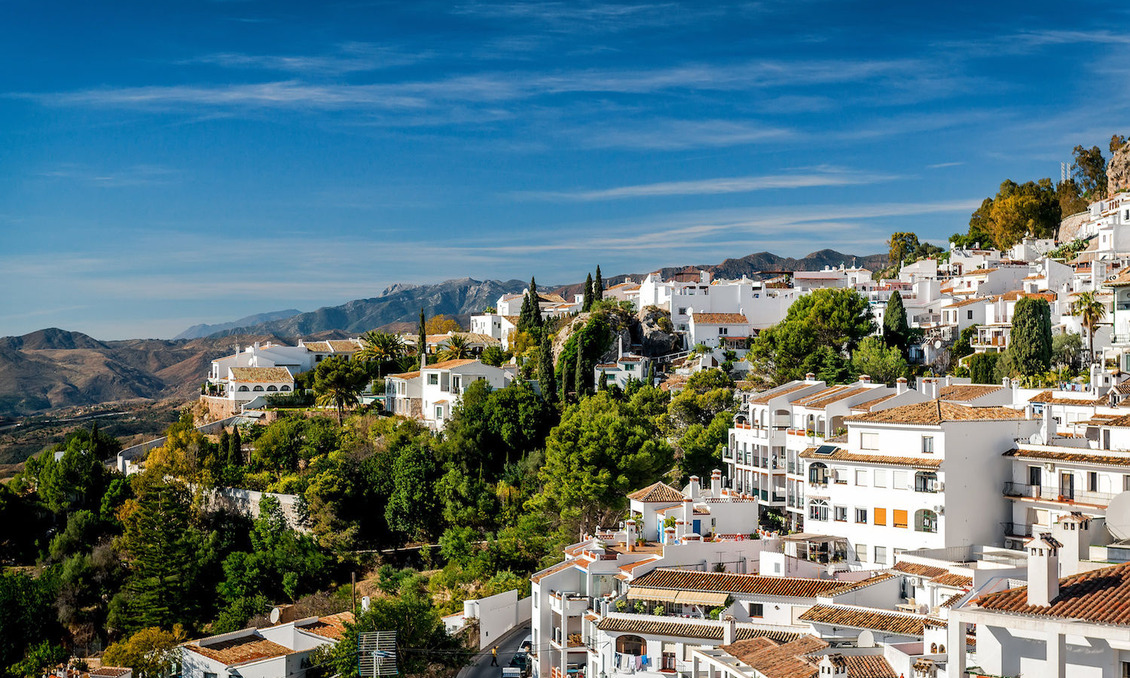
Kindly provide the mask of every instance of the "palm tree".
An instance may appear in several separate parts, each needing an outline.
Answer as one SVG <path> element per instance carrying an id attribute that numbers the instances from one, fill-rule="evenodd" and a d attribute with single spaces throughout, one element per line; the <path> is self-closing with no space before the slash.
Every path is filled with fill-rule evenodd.
<path id="1" fill-rule="evenodd" d="M 339 427 L 342 423 L 344 409 L 359 402 L 359 395 L 366 380 L 364 370 L 357 364 L 338 357 L 331 357 L 319 365 L 315 373 L 314 389 L 317 396 L 316 403 L 323 407 L 331 406 L 336 408 Z"/>
<path id="2" fill-rule="evenodd" d="M 464 334 L 451 334 L 447 340 L 446 347 L 439 353 L 439 360 L 453 360 L 469 358 L 471 355 L 471 347 L 470 342 Z"/>
<path id="3" fill-rule="evenodd" d="M 1094 336 L 1096 328 L 1105 317 L 1107 312 L 1105 304 L 1097 299 L 1094 291 L 1089 291 L 1080 294 L 1078 298 L 1071 305 L 1072 314 L 1079 316 L 1081 325 L 1087 329 L 1091 361 L 1094 362 Z"/>
<path id="4" fill-rule="evenodd" d="M 381 369 L 384 364 L 395 361 L 407 354 L 407 347 L 399 335 L 372 330 L 361 336 L 364 346 L 357 356 L 364 361 L 372 361 L 377 363 L 377 379 L 381 377 Z"/>

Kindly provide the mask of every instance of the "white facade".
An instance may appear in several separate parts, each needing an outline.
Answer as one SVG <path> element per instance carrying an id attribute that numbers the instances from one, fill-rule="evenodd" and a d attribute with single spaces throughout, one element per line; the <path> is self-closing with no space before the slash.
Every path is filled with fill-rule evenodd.
<path id="1" fill-rule="evenodd" d="M 463 359 L 445 361 L 423 367 L 418 371 L 393 375 L 386 377 L 386 407 L 391 413 L 419 419 L 438 430 L 442 429 L 458 404 L 464 391 L 474 382 L 484 380 L 494 389 L 503 388 L 513 380 L 513 374 L 505 369 L 484 364 L 480 360 Z"/>
<path id="2" fill-rule="evenodd" d="M 241 676 L 245 678 L 300 678 L 307 670 L 304 663 L 310 652 L 319 647 L 335 644 L 344 630 L 344 624 L 352 621 L 352 614 L 348 612 L 321 618 L 313 617 L 259 629 L 251 628 L 184 643 L 179 648 L 181 667 L 180 675 L 184 678 L 204 678 Z"/>

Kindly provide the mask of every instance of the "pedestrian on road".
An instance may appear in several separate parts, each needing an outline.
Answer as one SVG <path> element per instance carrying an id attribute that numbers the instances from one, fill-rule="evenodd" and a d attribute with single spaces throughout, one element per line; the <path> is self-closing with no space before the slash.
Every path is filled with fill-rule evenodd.
<path id="1" fill-rule="evenodd" d="M 490 666 L 499 666 L 497 661 L 498 655 L 498 646 L 494 646 L 491 651 L 492 657 Z"/>

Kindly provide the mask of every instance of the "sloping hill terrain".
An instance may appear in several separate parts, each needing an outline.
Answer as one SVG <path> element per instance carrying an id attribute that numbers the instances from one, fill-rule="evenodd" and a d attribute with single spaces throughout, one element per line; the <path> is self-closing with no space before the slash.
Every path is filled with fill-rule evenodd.
<path id="1" fill-rule="evenodd" d="M 255 325 L 276 320 L 280 320 L 292 317 L 302 312 L 296 309 L 287 309 L 289 310 L 276 311 L 252 315 L 230 322 L 215 324 L 203 324 L 193 325 L 174 337 L 174 339 L 191 339 L 200 338 L 233 329 Z"/>

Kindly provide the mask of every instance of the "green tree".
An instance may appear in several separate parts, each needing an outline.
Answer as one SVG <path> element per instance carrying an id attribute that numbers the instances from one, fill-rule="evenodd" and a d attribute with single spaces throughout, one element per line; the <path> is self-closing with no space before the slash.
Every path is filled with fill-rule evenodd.
<path id="1" fill-rule="evenodd" d="M 968 229 L 966 235 L 956 234 L 950 237 L 950 242 L 959 247 L 970 248 L 981 246 L 988 247 L 992 245 L 994 241 L 990 226 L 993 203 L 993 198 L 986 198 L 970 217 Z"/>
<path id="2" fill-rule="evenodd" d="M 992 203 L 988 228 L 998 249 L 1004 250 L 1009 248 L 1027 235 L 1044 238 L 1053 237 L 1058 227 L 1061 216 L 1060 205 L 1054 188 L 1049 179 L 1042 179 L 1038 182 L 1029 182 L 1019 185 L 1011 181 L 1004 181 Z"/>
<path id="3" fill-rule="evenodd" d="M 36 644 L 46 642 L 43 638 L 54 634 L 53 592 L 44 579 L 34 579 L 26 573 L 13 571 L 0 572 L 0 673 L 18 664 Z"/>
<path id="4" fill-rule="evenodd" d="M 594 299 L 593 292 L 593 281 L 592 274 L 589 273 L 584 284 L 582 307 L 582 312 L 588 312 L 591 308 Z"/>
<path id="5" fill-rule="evenodd" d="M 392 468 L 392 491 L 385 509 L 385 519 L 391 529 L 411 539 L 423 539 L 434 534 L 438 525 L 438 503 L 435 491 L 438 471 L 433 454 L 416 444 L 410 444 L 401 451 Z"/>
<path id="6" fill-rule="evenodd" d="M 604 285 L 600 267 L 599 264 L 596 268 L 595 276 L 593 280 L 593 298 L 594 302 L 604 300 Z"/>
<path id="7" fill-rule="evenodd" d="M 797 299 L 790 307 L 783 321 L 761 332 L 753 342 L 747 356 L 756 371 L 775 383 L 783 383 L 793 379 L 802 378 L 812 365 L 812 360 L 822 355 L 824 360 L 832 359 L 850 353 L 861 339 L 871 334 L 874 329 L 867 300 L 852 289 L 818 289 Z"/>
<path id="8" fill-rule="evenodd" d="M 577 335 L 577 358 L 575 365 L 574 385 L 578 400 L 589 392 L 588 383 L 589 369 L 585 359 L 585 350 L 586 344 L 584 335 Z"/>
<path id="9" fill-rule="evenodd" d="M 538 373 L 539 384 L 541 392 L 546 401 L 552 404 L 557 403 L 557 388 L 552 347 L 548 334 L 544 334 L 542 338 L 539 356 Z"/>
<path id="10" fill-rule="evenodd" d="M 140 479 L 137 499 L 133 501 L 124 520 L 124 532 L 121 542 L 130 576 L 124 588 L 111 605 L 111 625 L 128 632 L 152 626 L 169 628 L 192 619 L 198 603 L 192 595 L 197 574 L 195 555 L 198 547 L 189 523 L 189 499 L 184 487 L 174 482 L 159 477 Z"/>
<path id="11" fill-rule="evenodd" d="M 919 240 L 916 234 L 912 232 L 893 232 L 888 242 L 890 263 L 896 267 L 896 273 L 901 266 L 905 259 L 917 250 L 919 246 Z"/>
<path id="12" fill-rule="evenodd" d="M 971 345 L 973 338 L 977 336 L 978 325 L 972 325 L 962 330 L 958 338 L 953 345 L 952 352 L 953 358 L 958 359 L 973 354 L 974 350 Z"/>
<path id="13" fill-rule="evenodd" d="M 865 374 L 871 376 L 874 381 L 885 383 L 889 385 L 894 383 L 897 378 L 906 376 L 909 366 L 898 348 L 885 346 L 881 340 L 873 337 L 868 337 L 859 344 L 852 357 L 853 370 L 858 374 Z"/>
<path id="14" fill-rule="evenodd" d="M 1014 366 L 1020 376 L 1032 376 L 1045 373 L 1051 368 L 1051 338 L 1050 306 L 1044 298 L 1024 297 L 1017 301 L 1014 310 L 1008 351 L 1012 358 Z"/>
<path id="15" fill-rule="evenodd" d="M 1106 162 L 1098 145 L 1088 149 L 1078 144 L 1073 150 L 1072 176 L 1078 183 L 1082 190 L 1084 196 L 1092 200 L 1102 199 L 1105 195 L 1107 182 L 1106 171 Z"/>
<path id="16" fill-rule="evenodd" d="M 423 307 L 421 307 L 419 315 L 418 326 L 417 331 L 418 333 L 416 351 L 417 361 L 421 367 L 426 365 L 427 345 L 427 339 L 426 320 Z"/>
<path id="17" fill-rule="evenodd" d="M 1127 139 L 1125 136 L 1117 134 L 1113 134 L 1109 144 L 1109 151 L 1112 155 L 1127 144 Z"/>
<path id="18" fill-rule="evenodd" d="M 470 342 L 466 336 L 462 334 L 452 334 L 446 341 L 446 347 L 439 353 L 438 360 L 457 360 L 470 358 L 472 354 L 471 346 Z"/>
<path id="19" fill-rule="evenodd" d="M 155 627 L 141 629 L 128 638 L 112 644 L 107 648 L 103 657 L 103 664 L 107 666 L 130 667 L 137 678 L 170 678 L 181 674 L 180 655 L 177 647 L 187 639 L 183 627 L 177 626 L 170 631 Z"/>
<path id="20" fill-rule="evenodd" d="M 1082 327 L 1087 330 L 1089 346 L 1089 352 L 1092 362 L 1094 361 L 1094 335 L 1098 326 L 1106 316 L 1107 312 L 1105 303 L 1099 300 L 1094 291 L 1087 291 L 1080 294 L 1071 305 L 1071 314 L 1079 316 Z"/>
<path id="21" fill-rule="evenodd" d="M 238 426 L 233 426 L 232 433 L 229 439 L 229 446 L 227 452 L 227 463 L 231 466 L 240 466 L 244 465 L 245 461 L 242 448 L 242 438 Z"/>
<path id="22" fill-rule="evenodd" d="M 996 372 L 997 364 L 1000 359 L 1001 354 L 995 353 L 975 353 L 970 360 L 970 377 L 972 382 L 978 384 L 992 384 L 997 383 L 996 376 Z"/>
<path id="23" fill-rule="evenodd" d="M 1074 179 L 1070 178 L 1056 184 L 1056 198 L 1060 205 L 1061 215 L 1065 217 L 1071 215 L 1086 211 L 1088 207 L 1088 202 L 1082 195 L 1077 182 Z"/>
<path id="24" fill-rule="evenodd" d="M 481 354 L 480 359 L 484 364 L 492 366 L 499 367 L 510 358 L 499 346 L 492 345 L 486 347 Z"/>
<path id="25" fill-rule="evenodd" d="M 335 408 L 339 425 L 343 422 L 343 411 L 350 406 L 356 404 L 368 378 L 364 370 L 358 363 L 339 356 L 331 356 L 317 365 L 314 377 L 314 388 L 317 403 L 322 407 L 331 406 Z"/>
<path id="26" fill-rule="evenodd" d="M 1082 339 L 1079 334 L 1073 333 L 1064 333 L 1055 335 L 1052 342 L 1052 360 L 1053 364 L 1066 366 L 1074 366 L 1079 356 L 1082 352 Z"/>
<path id="27" fill-rule="evenodd" d="M 569 395 L 575 391 L 576 387 L 575 383 L 576 371 L 575 366 L 572 364 L 573 358 L 563 352 L 559 361 L 559 367 L 562 373 L 561 384 L 561 400 L 564 402 L 568 401 Z"/>
<path id="28" fill-rule="evenodd" d="M 362 336 L 363 347 L 357 356 L 360 360 L 370 362 L 376 366 L 378 379 L 381 375 L 384 367 L 390 364 L 394 364 L 407 353 L 407 349 L 402 338 L 398 335 L 387 332 L 372 330 Z"/>
<path id="29" fill-rule="evenodd" d="M 907 315 L 900 293 L 896 290 L 892 294 L 887 304 L 883 319 L 883 339 L 887 346 L 897 348 L 902 354 L 906 352 L 910 331 L 907 321 Z"/>
<path id="30" fill-rule="evenodd" d="M 29 648 L 23 659 L 8 669 L 11 674 L 25 678 L 37 678 L 66 660 L 69 654 L 61 646 L 45 640 Z"/>
<path id="31" fill-rule="evenodd" d="M 600 524 L 610 524 L 626 505 L 626 493 L 658 479 L 670 466 L 673 459 L 672 450 L 662 438 L 653 419 L 635 409 L 632 404 L 617 401 L 607 392 L 601 392 L 584 399 L 567 409 L 559 426 L 553 429 L 546 440 L 546 460 L 540 474 L 543 487 L 534 504 L 545 510 L 560 513 L 564 534 L 575 535 L 577 527 L 590 530 Z"/>

